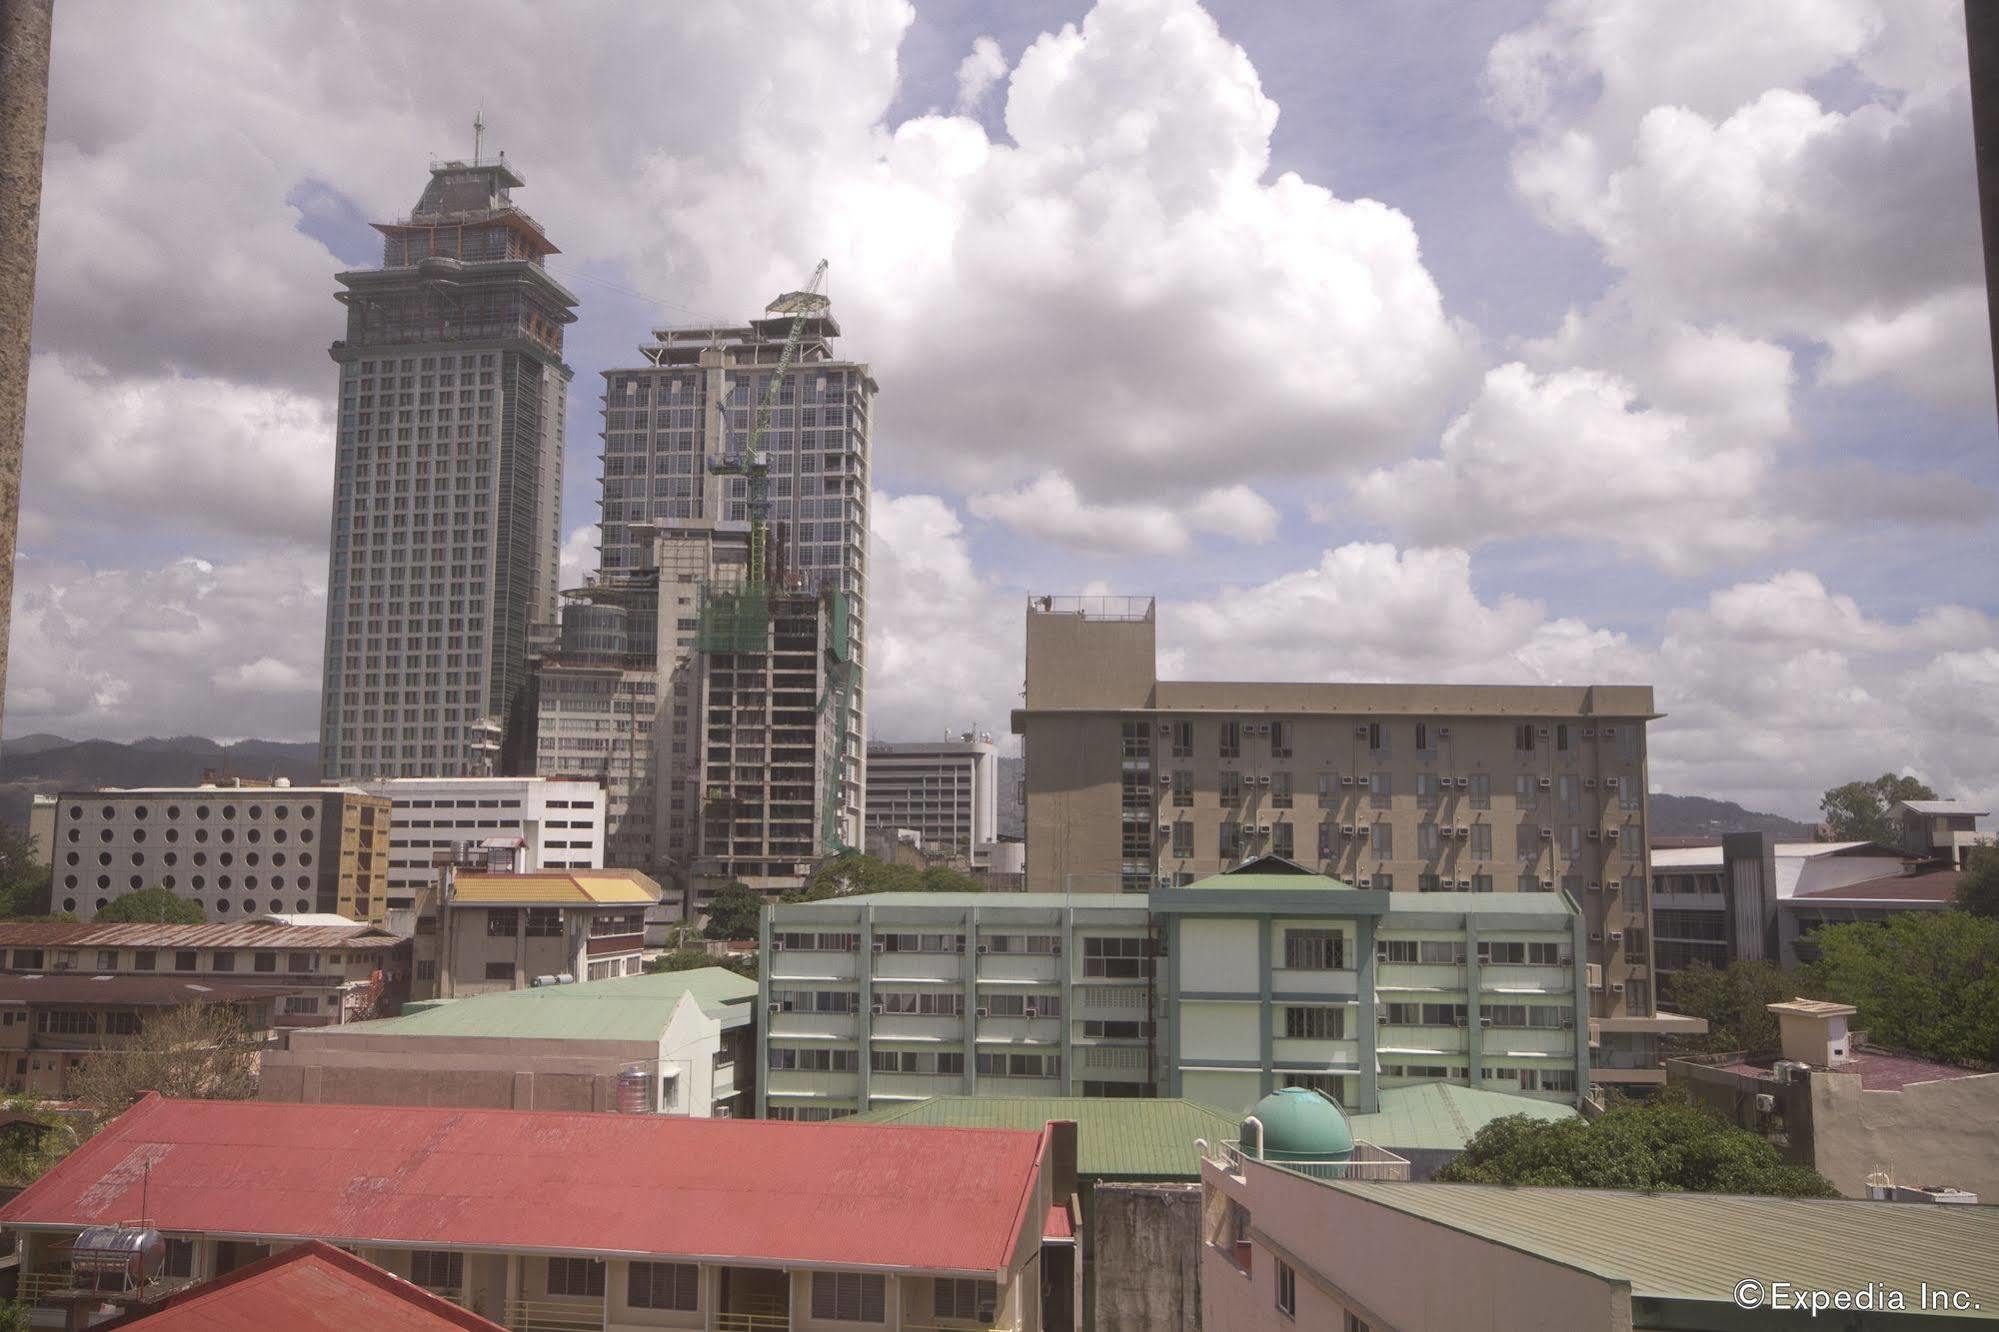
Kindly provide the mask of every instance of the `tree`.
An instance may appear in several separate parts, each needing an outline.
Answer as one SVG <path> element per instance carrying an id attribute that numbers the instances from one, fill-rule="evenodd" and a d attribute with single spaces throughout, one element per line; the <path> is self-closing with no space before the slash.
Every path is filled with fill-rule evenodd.
<path id="1" fill-rule="evenodd" d="M 1721 971 L 1699 961 L 1667 977 L 1663 999 L 1671 1011 L 1707 1020 L 1710 1030 L 1704 1035 L 1673 1038 L 1674 1047 L 1681 1052 L 1706 1053 L 1771 1050 L 1779 1044 L 1778 1019 L 1765 1006 L 1800 996 L 1803 979 L 1765 961 L 1735 961 Z"/>
<path id="2" fill-rule="evenodd" d="M 1892 843 L 1898 840 L 1896 827 L 1889 814 L 1890 807 L 1897 801 L 1937 799 L 1936 793 L 1916 778 L 1885 773 L 1872 781 L 1855 781 L 1827 790 L 1819 803 L 1832 841 L 1875 841 Z"/>
<path id="3" fill-rule="evenodd" d="M 167 890 L 155 887 L 132 892 L 113 899 L 96 913 L 95 920 L 101 923 L 143 923 L 198 924 L 205 922 L 204 910 L 199 903 L 178 897 Z"/>
<path id="4" fill-rule="evenodd" d="M 646 964 L 646 973 L 656 974 L 705 968 L 717 965 L 717 959 L 700 947 L 684 947 L 657 956 Z"/>
<path id="5" fill-rule="evenodd" d="M 76 1098 L 105 1118 L 120 1114 L 148 1090 L 179 1099 L 244 1100 L 256 1095 L 258 1062 L 264 1044 L 242 1013 L 228 1003 L 190 1004 L 146 1012 L 137 1036 L 104 1043 L 85 1060 L 74 1084 Z"/>
<path id="6" fill-rule="evenodd" d="M 0 917 L 15 919 L 45 913 L 49 907 L 48 894 L 51 870 L 34 852 L 32 842 L 23 831 L 8 825 L 0 825 Z"/>
<path id="7" fill-rule="evenodd" d="M 1831 1183 L 1812 1169 L 1788 1164 L 1776 1147 L 1758 1134 L 1732 1126 L 1711 1110 L 1686 1105 L 1631 1103 L 1612 1108 L 1596 1118 L 1552 1121 L 1513 1116 L 1491 1122 L 1471 1139 L 1464 1152 L 1434 1176 L 1446 1182 L 1719 1193 L 1818 1198 L 1839 1197 Z"/>
<path id="8" fill-rule="evenodd" d="M 1821 994 L 1859 1009 L 1853 1025 L 1877 1044 L 1903 1048 L 1929 1058 L 1957 1062 L 1999 1063 L 1999 919 L 1954 912 L 1899 912 L 1883 924 L 1861 923 L 1824 927 L 1813 935 L 1820 957 L 1806 970 Z"/>
<path id="9" fill-rule="evenodd" d="M 765 903 L 762 895 L 741 882 L 732 882 L 717 890 L 710 902 L 704 934 L 708 939 L 745 940 L 758 938 L 760 916 Z"/>
<path id="10" fill-rule="evenodd" d="M 51 1113 L 33 1097 L 10 1096 L 0 1102 L 0 1187 L 22 1188 L 33 1182 L 80 1144 L 82 1137 L 75 1124 Z M 4 1318 L 0 1318 L 0 1332 L 7 1327 Z"/>
<path id="11" fill-rule="evenodd" d="M 1958 904 L 1961 909 L 1975 916 L 1991 919 L 1999 917 L 1999 849 L 1979 848 L 1972 852 L 1958 887 Z"/>
<path id="12" fill-rule="evenodd" d="M 925 868 L 918 877 L 918 892 L 984 892 L 984 883 L 969 875 L 947 867 L 939 865 Z"/>

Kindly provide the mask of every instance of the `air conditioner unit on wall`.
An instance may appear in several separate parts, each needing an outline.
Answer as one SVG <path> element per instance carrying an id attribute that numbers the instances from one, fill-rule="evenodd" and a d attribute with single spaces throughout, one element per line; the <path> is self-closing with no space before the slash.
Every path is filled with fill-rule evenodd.
<path id="1" fill-rule="evenodd" d="M 1614 894 L 1620 894 L 1623 886 L 1619 880 L 1611 879 L 1607 885 L 1608 891 Z"/>
<path id="2" fill-rule="evenodd" d="M 1587 884 L 1587 891 L 1593 893 L 1602 891 L 1602 884 L 1599 882 L 1591 882 Z"/>
<path id="3" fill-rule="evenodd" d="M 1581 734 L 1586 738 L 1594 738 L 1596 735 L 1596 729 L 1592 727 L 1586 727 Z"/>
<path id="4" fill-rule="evenodd" d="M 1603 935 L 1601 931 L 1591 931 L 1588 936 L 1590 941 L 1598 943 L 1603 942 Z"/>
<path id="5" fill-rule="evenodd" d="M 1620 994 L 1624 993 L 1625 987 L 1624 982 L 1613 982 L 1610 987 L 1612 993 Z"/>
<path id="6" fill-rule="evenodd" d="M 1602 728 L 1602 735 L 1607 738 L 1615 738 L 1617 734 L 1617 729 L 1614 725 Z"/>
<path id="7" fill-rule="evenodd" d="M 1621 779 L 1613 776 L 1605 779 L 1605 785 L 1611 789 L 1619 789 L 1621 785 Z"/>
<path id="8" fill-rule="evenodd" d="M 985 1018 L 989 1016 L 989 1009 L 985 1007 L 976 1007 L 974 1011 L 976 1018 Z"/>
<path id="9" fill-rule="evenodd" d="M 1594 841 L 1599 840 L 1600 834 L 1600 830 L 1595 828 L 1589 828 L 1586 834 L 1587 840 Z"/>
<path id="10" fill-rule="evenodd" d="M 1584 778 L 1584 787 L 1591 790 L 1596 789 L 1598 783 L 1596 778 L 1590 777 Z"/>
<path id="11" fill-rule="evenodd" d="M 1366 737 L 1369 733 L 1368 725 L 1364 723 L 1359 723 L 1355 725 L 1354 734 L 1358 737 Z"/>
<path id="12" fill-rule="evenodd" d="M 1554 828 L 1543 825 L 1539 830 L 1540 839 L 1544 841 L 1552 841 L 1554 836 Z"/>
<path id="13" fill-rule="evenodd" d="M 1552 780 L 1547 777 L 1542 777 L 1537 780 L 1538 789 L 1543 790 L 1549 790 L 1552 786 Z"/>
<path id="14" fill-rule="evenodd" d="M 884 1005 L 880 1004 L 873 1004 L 871 1007 L 871 1014 L 878 1016 L 883 1014 L 885 1010 Z"/>
<path id="15" fill-rule="evenodd" d="M 1341 785 L 1349 787 L 1356 785 L 1356 778 L 1351 775 L 1343 775 L 1341 779 Z"/>

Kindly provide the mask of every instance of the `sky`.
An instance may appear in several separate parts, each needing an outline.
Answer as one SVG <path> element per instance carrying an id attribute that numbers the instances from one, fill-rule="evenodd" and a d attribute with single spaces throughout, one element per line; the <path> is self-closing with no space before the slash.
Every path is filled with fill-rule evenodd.
<path id="1" fill-rule="evenodd" d="M 1665 718 L 1652 729 L 1652 786 L 1807 817 L 1827 786 L 1893 769 L 1987 806 L 1999 793 L 1999 594 L 1992 576 L 1998 459 L 1960 7 L 1944 0 L 1489 0 L 1211 0 L 774 0 L 726 5 L 64 2 L 56 18 L 21 537 L 5 719 L 8 734 L 315 737 L 332 473 L 336 272 L 380 259 L 370 222 L 408 213 L 435 158 L 466 156 L 475 108 L 528 184 L 514 195 L 562 249 L 549 266 L 582 300 L 569 336 L 564 572 L 594 569 L 601 372 L 633 364 L 655 326 L 751 315 L 825 259 L 844 350 L 876 374 L 868 728 L 883 740 L 1006 727 L 1021 690 L 1024 605 L 1031 592 L 1155 594 L 1168 678 L 1651 683 Z"/>

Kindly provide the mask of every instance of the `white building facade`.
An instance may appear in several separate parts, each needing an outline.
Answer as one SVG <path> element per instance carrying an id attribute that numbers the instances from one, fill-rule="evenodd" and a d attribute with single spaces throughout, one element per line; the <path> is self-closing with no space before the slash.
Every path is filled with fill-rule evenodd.
<path id="1" fill-rule="evenodd" d="M 980 864 L 997 836 L 998 810 L 997 749 L 990 736 L 968 733 L 957 739 L 934 742 L 872 742 L 868 747 L 866 816 L 869 829 L 910 829 L 920 834 L 925 852 L 961 855 L 970 863 Z"/>
<path id="2" fill-rule="evenodd" d="M 489 778 L 401 778 L 361 783 L 362 790 L 391 801 L 387 890 L 390 909 L 413 908 L 423 893 L 437 884 L 440 871 L 433 858 L 467 843 L 475 844 L 494 839 L 520 838 L 525 854 L 524 869 L 595 869 L 605 866 L 605 791 L 597 783 L 530 777 Z"/>

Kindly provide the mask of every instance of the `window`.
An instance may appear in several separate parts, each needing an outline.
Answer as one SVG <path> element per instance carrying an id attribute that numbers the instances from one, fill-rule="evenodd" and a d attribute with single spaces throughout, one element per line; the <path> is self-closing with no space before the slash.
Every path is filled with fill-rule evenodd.
<path id="1" fill-rule="evenodd" d="M 1150 975 L 1152 970 L 1145 939 L 1128 937 L 1087 937 L 1083 940 L 1084 976 L 1111 979 L 1142 979 Z"/>
<path id="2" fill-rule="evenodd" d="M 100 971 L 116 971 L 118 964 L 118 950 L 98 950 L 96 956 L 96 969 Z"/>
<path id="3" fill-rule="evenodd" d="M 996 1283 L 974 1279 L 938 1279 L 933 1282 L 933 1317 L 967 1320 L 989 1325 L 995 1321 L 998 1301 Z"/>
<path id="4" fill-rule="evenodd" d="M 564 928 L 561 909 L 557 908 L 528 908 L 525 933 L 528 938 L 563 938 Z"/>
<path id="5" fill-rule="evenodd" d="M 1193 806 L 1193 773 L 1189 770 L 1175 770 L 1172 774 L 1172 791 L 1171 802 L 1174 807 L 1185 808 Z"/>
<path id="6" fill-rule="evenodd" d="M 1372 1332 L 1371 1325 L 1353 1313 L 1349 1312 L 1344 1315 L 1342 1332 Z"/>
<path id="7" fill-rule="evenodd" d="M 1438 825 L 1431 822 L 1423 822 L 1418 825 L 1418 853 L 1425 858 L 1435 858 L 1439 853 L 1439 844 Z"/>
<path id="8" fill-rule="evenodd" d="M 130 1036 L 140 1034 L 141 1024 L 138 1013 L 130 1011 L 111 1011 L 104 1014 L 104 1034 Z"/>
<path id="9" fill-rule="evenodd" d="M 489 909 L 486 914 L 486 932 L 489 937 L 514 937 L 518 932 L 520 910 L 513 908 Z"/>
<path id="10" fill-rule="evenodd" d="M 1516 803 L 1524 806 L 1538 800 L 1536 780 L 1531 774 L 1515 774 L 1515 795 Z"/>
<path id="11" fill-rule="evenodd" d="M 287 970 L 292 973 L 309 973 L 318 971 L 320 959 L 318 955 L 313 953 L 294 952 L 287 956 Z"/>
<path id="12" fill-rule="evenodd" d="M 1292 757 L 1294 723 L 1282 722 L 1273 722 L 1269 724 L 1271 742 L 1271 758 L 1287 758 Z"/>
<path id="13" fill-rule="evenodd" d="M 1287 822 L 1280 822 L 1272 825 L 1272 838 L 1271 853 L 1280 857 L 1289 858 L 1295 855 L 1294 826 Z"/>
<path id="14" fill-rule="evenodd" d="M 273 952 L 257 952 L 253 958 L 253 971 L 261 973 L 274 973 L 277 969 L 277 954 Z"/>
<path id="15" fill-rule="evenodd" d="M 1559 751 L 1566 751 L 1570 749 L 1571 728 L 1568 723 L 1557 723 L 1554 728 L 1555 748 Z"/>
<path id="16" fill-rule="evenodd" d="M 1514 746 L 1517 752 L 1530 753 L 1535 750 L 1535 726 L 1531 723 L 1517 723 L 1514 727 Z"/>
<path id="17" fill-rule="evenodd" d="M 1386 859 L 1393 856 L 1393 826 L 1386 822 L 1377 822 L 1371 825 L 1371 850 L 1374 857 Z"/>
<path id="18" fill-rule="evenodd" d="M 879 1322 L 885 1322 L 885 1277 L 877 1274 L 814 1272 L 812 1278 L 811 1305 L 813 1319 L 819 1320 Z"/>
<path id="19" fill-rule="evenodd" d="M 38 1014 L 38 1030 L 44 1034 L 67 1035 L 94 1035 L 98 1029 L 97 1015 L 93 1012 L 60 1010 L 56 1011 L 44 1010 Z"/>
<path id="20" fill-rule="evenodd" d="M 1415 737 L 1415 748 L 1420 754 L 1434 755 L 1437 728 L 1426 722 L 1417 722 L 1414 727 Z"/>
<path id="21" fill-rule="evenodd" d="M 1232 721 L 1222 723 L 1219 730 L 1218 756 L 1222 758 L 1240 758 L 1241 742 L 1241 723 Z"/>
<path id="22" fill-rule="evenodd" d="M 552 1258 L 548 1259 L 547 1291 L 551 1296 L 601 1297 L 605 1292 L 605 1265 L 602 1261 L 583 1258 Z"/>
<path id="23" fill-rule="evenodd" d="M 1344 1011 L 1338 1008 L 1290 1006 L 1285 1008 L 1285 1037 L 1295 1039 L 1344 1039 Z"/>
<path id="24" fill-rule="evenodd" d="M 511 962 L 487 962 L 484 969 L 484 978 L 488 980 L 494 980 L 513 981 L 515 974 L 515 965 Z"/>
<path id="25" fill-rule="evenodd" d="M 1390 807 L 1392 800 L 1392 782 L 1390 774 L 1383 772 L 1369 773 L 1368 782 L 1370 794 L 1370 807 L 1378 809 Z"/>
<path id="26" fill-rule="evenodd" d="M 1177 721 L 1170 723 L 1170 748 L 1171 756 L 1177 758 L 1192 758 L 1194 748 L 1193 725 L 1192 721 Z"/>
<path id="27" fill-rule="evenodd" d="M 1369 749 L 1378 754 L 1386 754 L 1390 748 L 1390 728 L 1384 723 L 1375 722 L 1367 724 L 1367 741 Z"/>
<path id="28" fill-rule="evenodd" d="M 1491 779 L 1489 774 L 1475 773 L 1468 778 L 1469 804 L 1471 809 L 1489 809 L 1491 804 Z"/>
<path id="29" fill-rule="evenodd" d="M 992 1076 L 1035 1078 L 1060 1078 L 1062 1057 L 1054 1054 L 1011 1054 L 999 1052 L 979 1053 L 976 1057 L 976 1072 L 981 1075 Z"/>
<path id="30" fill-rule="evenodd" d="M 1492 828 L 1490 824 L 1479 823 L 1470 825 L 1470 836 L 1471 852 L 1475 857 L 1488 858 L 1493 855 Z"/>
<path id="31" fill-rule="evenodd" d="M 958 1017 L 963 1015 L 963 991 L 927 991 L 876 991 L 875 1002 L 881 1004 L 884 1013 Z"/>
<path id="32" fill-rule="evenodd" d="M 1628 1014 L 1640 1016 L 1652 1016 L 1652 1009 L 1648 980 L 1635 978 L 1625 980 L 1625 992 L 1624 996 L 1625 1010 Z"/>
<path id="33" fill-rule="evenodd" d="M 1627 926 L 1624 930 L 1624 957 L 1626 962 L 1637 965 L 1643 965 L 1647 962 L 1646 945 L 1646 936 L 1644 928 Z"/>
<path id="34" fill-rule="evenodd" d="M 176 950 L 174 966 L 175 971 L 190 972 L 197 970 L 197 953 L 193 950 Z"/>
<path id="35" fill-rule="evenodd" d="M 319 1010 L 319 1000 L 317 996 L 294 996 L 283 997 L 282 1012 L 292 1015 L 307 1014 L 316 1014 Z"/>
<path id="36" fill-rule="evenodd" d="M 137 950 L 134 955 L 134 969 L 140 971 L 152 971 L 157 969 L 157 953 L 153 950 Z"/>
<path id="37" fill-rule="evenodd" d="M 1343 934 L 1332 929 L 1291 929 L 1284 930 L 1284 968 L 1298 970 L 1337 970 L 1345 967 Z"/>
<path id="38" fill-rule="evenodd" d="M 1224 860 L 1234 860 L 1242 854 L 1243 848 L 1242 825 L 1232 821 L 1220 824 L 1218 839 L 1218 856 Z"/>
<path id="39" fill-rule="evenodd" d="M 426 959 L 415 961 L 415 979 L 422 981 L 430 981 L 436 979 L 436 964 L 434 960 Z"/>
<path id="40" fill-rule="evenodd" d="M 1533 942 L 1481 940 L 1478 947 L 1479 959 L 1482 964 L 1521 965 L 1561 965 L 1560 944 L 1553 942 Z"/>
<path id="41" fill-rule="evenodd" d="M 1488 873 L 1480 873 L 1472 875 L 1472 891 L 1480 893 L 1490 893 L 1494 891 L 1494 877 Z"/>
<path id="42" fill-rule="evenodd" d="M 1143 1039 L 1145 1024 L 1137 1021 L 1122 1021 L 1088 1020 L 1083 1023 L 1084 1037 L 1092 1039 Z"/>
<path id="43" fill-rule="evenodd" d="M 1233 771 L 1222 771 L 1219 776 L 1219 802 L 1221 807 L 1226 809 L 1242 807 L 1243 802 L 1243 782 L 1241 773 Z"/>
<path id="44" fill-rule="evenodd" d="M 1293 774 L 1289 772 L 1276 772 L 1271 775 L 1271 804 L 1273 808 L 1292 808 L 1294 803 L 1294 787 Z"/>
<path id="45" fill-rule="evenodd" d="M 1415 778 L 1415 790 L 1418 808 L 1435 808 L 1439 802 L 1439 780 L 1436 774 L 1428 773 L 1416 773 Z"/>
<path id="46" fill-rule="evenodd" d="M 699 1265 L 637 1261 L 627 1264 L 627 1304 L 634 1308 L 692 1311 L 698 1309 Z"/>
<path id="47" fill-rule="evenodd" d="M 1193 824 L 1188 821 L 1177 821 L 1172 826 L 1171 854 L 1177 858 L 1191 858 L 1194 854 Z"/>
<path id="48" fill-rule="evenodd" d="M 455 1293 L 463 1287 L 463 1254 L 455 1252 L 416 1250 L 411 1255 L 411 1280 L 415 1284 L 434 1291 Z"/>
<path id="49" fill-rule="evenodd" d="M 1418 891 L 1428 893 L 1446 891 L 1446 882 L 1436 873 L 1425 872 L 1418 875 Z"/>
<path id="50" fill-rule="evenodd" d="M 1558 777 L 1557 792 L 1559 807 L 1568 812 L 1579 812 L 1581 807 L 1579 781 L 1574 774 L 1563 774 Z"/>
<path id="51" fill-rule="evenodd" d="M 770 1069 L 778 1071 L 838 1072 L 855 1072 L 858 1066 L 857 1053 L 850 1049 L 771 1046 L 768 1051 L 767 1062 Z"/>
<path id="52" fill-rule="evenodd" d="M 1296 1316 L 1296 1280 L 1295 1271 L 1287 1264 L 1281 1261 L 1276 1261 L 1276 1309 L 1287 1316 Z"/>
<path id="53" fill-rule="evenodd" d="M 1322 809 L 1336 808 L 1339 800 L 1336 775 L 1329 773 L 1321 773 L 1316 775 L 1316 787 L 1318 807 Z"/>

